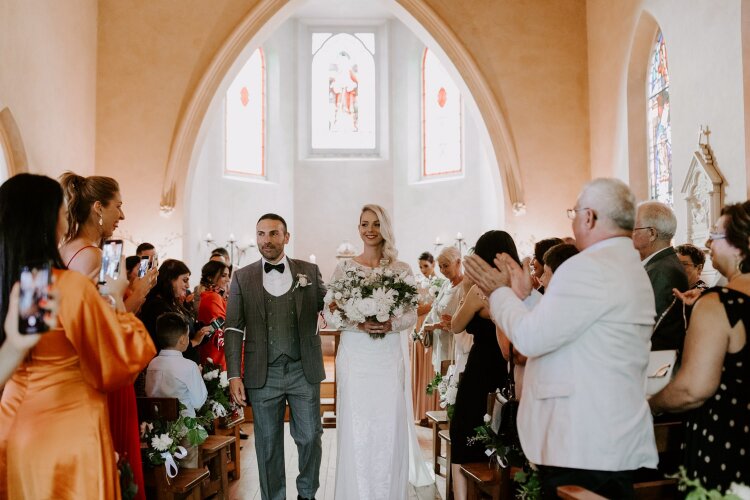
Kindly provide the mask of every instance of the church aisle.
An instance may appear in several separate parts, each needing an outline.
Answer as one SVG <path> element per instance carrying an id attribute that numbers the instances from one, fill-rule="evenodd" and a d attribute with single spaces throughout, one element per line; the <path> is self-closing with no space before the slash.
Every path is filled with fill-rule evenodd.
<path id="1" fill-rule="evenodd" d="M 233 500 L 261 500 L 258 478 L 257 459 L 255 454 L 252 423 L 242 425 L 243 430 L 249 434 L 250 438 L 242 442 L 243 448 L 241 452 L 242 460 L 242 470 L 241 479 L 230 483 L 229 498 Z M 324 430 L 322 441 L 322 460 L 320 472 L 320 487 L 316 496 L 317 500 L 334 500 L 335 477 L 336 467 L 336 428 Z M 298 471 L 297 464 L 297 451 L 289 432 L 288 422 L 285 426 L 285 437 L 284 441 L 286 466 L 287 498 L 296 498 L 297 494 L 295 480 Z M 445 479 L 439 476 L 435 485 L 419 488 L 410 487 L 408 500 L 442 500 L 445 487 Z M 418 438 L 424 459 L 431 463 L 432 438 L 430 428 L 417 427 Z"/>

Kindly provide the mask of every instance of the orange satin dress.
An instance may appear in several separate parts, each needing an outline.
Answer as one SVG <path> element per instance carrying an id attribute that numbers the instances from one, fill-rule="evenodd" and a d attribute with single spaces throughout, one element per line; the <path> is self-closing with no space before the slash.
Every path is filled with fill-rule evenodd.
<path id="1" fill-rule="evenodd" d="M 45 333 L 6 385 L 0 403 L 0 499 L 118 499 L 120 494 L 115 455 L 109 428 L 107 393 L 133 382 L 136 376 L 155 355 L 156 350 L 144 326 L 133 314 L 116 314 L 99 295 L 95 287 L 87 277 L 74 271 L 55 271 L 57 292 L 59 297 L 58 329 Z"/>

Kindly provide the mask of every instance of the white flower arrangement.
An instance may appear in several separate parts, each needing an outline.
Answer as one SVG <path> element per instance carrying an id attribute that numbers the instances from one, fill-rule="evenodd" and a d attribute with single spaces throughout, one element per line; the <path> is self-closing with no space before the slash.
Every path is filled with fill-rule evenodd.
<path id="1" fill-rule="evenodd" d="M 229 387 L 229 383 L 227 373 L 226 371 L 222 371 L 220 374 L 219 381 L 219 385 L 221 388 L 225 388 Z"/>
<path id="2" fill-rule="evenodd" d="M 210 381 L 219 378 L 220 374 L 219 369 L 214 369 L 203 374 L 203 379 L 206 381 Z"/>
<path id="3" fill-rule="evenodd" d="M 458 377 L 455 373 L 455 365 L 450 365 L 446 374 L 446 375 L 442 377 L 437 387 L 439 395 L 439 401 L 440 407 L 446 409 L 449 419 L 452 415 L 456 399 L 458 382 Z"/>
<path id="4" fill-rule="evenodd" d="M 408 310 L 417 306 L 417 292 L 415 278 L 406 271 L 398 273 L 382 265 L 367 272 L 354 266 L 346 268 L 342 277 L 329 283 L 324 302 L 327 308 L 332 304 L 336 306 L 332 313 L 332 327 L 340 329 L 345 328 L 347 323 L 359 324 L 369 320 L 383 322 L 402 316 Z M 376 338 L 383 338 L 385 334 L 370 334 Z"/>
<path id="5" fill-rule="evenodd" d="M 157 436 L 154 436 L 151 440 L 151 446 L 156 450 L 162 452 L 169 450 L 174 441 L 168 434 L 164 433 Z"/>

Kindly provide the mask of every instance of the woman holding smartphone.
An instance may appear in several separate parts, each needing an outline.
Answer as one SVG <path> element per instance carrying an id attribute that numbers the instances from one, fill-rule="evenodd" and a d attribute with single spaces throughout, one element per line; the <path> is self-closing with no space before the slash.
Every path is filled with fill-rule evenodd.
<path id="1" fill-rule="evenodd" d="M 122 208 L 122 201 L 117 181 L 109 177 L 97 176 L 84 177 L 67 171 L 59 178 L 66 198 L 68 227 L 65 233 L 60 253 L 67 268 L 85 275 L 95 282 L 100 281 L 104 254 L 102 247 L 104 241 L 111 237 L 121 220 L 125 218 Z M 129 385 L 109 394 L 108 399 L 111 431 L 116 451 L 128 460 L 133 471 L 134 479 L 139 491 L 136 498 L 140 500 L 145 499 L 140 448 L 140 438 L 134 385 Z M 154 268 L 143 277 L 134 279 L 131 292 L 124 303 L 125 311 L 136 312 L 142 306 L 148 293 L 156 282 L 158 272 Z M 127 274 L 123 272 L 121 276 L 107 282 L 107 293 L 122 301 L 121 297 L 128 285 Z"/>
<path id="2" fill-rule="evenodd" d="M 81 274 L 66 270 L 56 244 L 67 231 L 66 209 L 60 184 L 47 177 L 21 173 L 0 185 L 0 339 L 18 337 L 19 320 L 14 311 L 17 306 L 17 288 L 11 290 L 18 280 L 21 266 L 41 266 L 51 262 L 54 293 L 57 298 L 57 326 L 50 325 L 49 331 L 43 333 L 5 386 L 0 403 L 0 498 L 119 498 L 120 493 L 112 439 L 109 429 L 106 393 L 131 383 L 137 374 L 154 357 L 155 349 L 143 325 L 131 314 L 115 312 L 100 296 L 93 283 Z M 29 209 L 28 200 L 34 200 L 33 209 Z"/>

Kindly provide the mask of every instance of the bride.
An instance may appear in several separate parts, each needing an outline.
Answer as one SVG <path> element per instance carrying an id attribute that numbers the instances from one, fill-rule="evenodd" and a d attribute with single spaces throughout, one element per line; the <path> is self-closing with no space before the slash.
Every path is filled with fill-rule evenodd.
<path id="1" fill-rule="evenodd" d="M 348 325 L 342 329 L 336 361 L 337 401 L 337 454 L 335 498 L 341 500 L 355 499 L 366 500 L 398 500 L 407 498 L 409 482 L 418 487 L 433 483 L 432 473 L 422 458 L 412 418 L 407 339 L 407 329 L 413 328 L 416 321 L 416 311 L 412 309 L 383 323 L 372 321 Z M 366 274 L 383 265 L 395 272 L 413 274 L 408 264 L 398 261 L 390 219 L 384 208 L 377 205 L 365 205 L 360 215 L 359 232 L 364 245 L 364 252 L 350 261 L 339 263 L 331 280 L 338 280 L 351 265 Z M 325 313 L 330 324 L 332 310 L 326 308 Z M 375 338 L 370 334 L 387 334 L 382 338 Z"/>

